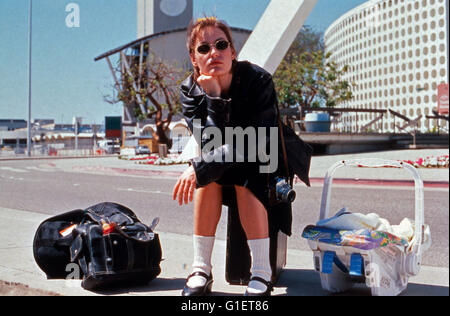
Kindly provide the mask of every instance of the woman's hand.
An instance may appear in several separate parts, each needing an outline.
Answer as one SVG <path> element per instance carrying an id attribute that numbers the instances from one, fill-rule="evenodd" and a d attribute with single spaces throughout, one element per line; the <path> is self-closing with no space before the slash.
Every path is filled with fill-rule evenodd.
<path id="1" fill-rule="evenodd" d="M 179 206 L 183 205 L 183 199 L 185 204 L 188 204 L 188 201 L 192 203 L 193 199 L 194 191 L 196 187 L 196 175 L 193 166 L 191 166 L 185 170 L 178 180 L 174 188 L 173 193 L 173 200 L 176 200 L 178 195 Z"/>
<path id="2" fill-rule="evenodd" d="M 212 97 L 220 97 L 221 93 L 221 89 L 218 78 L 210 75 L 205 74 L 201 74 L 197 79 L 197 83 L 202 87 L 206 94 Z"/>

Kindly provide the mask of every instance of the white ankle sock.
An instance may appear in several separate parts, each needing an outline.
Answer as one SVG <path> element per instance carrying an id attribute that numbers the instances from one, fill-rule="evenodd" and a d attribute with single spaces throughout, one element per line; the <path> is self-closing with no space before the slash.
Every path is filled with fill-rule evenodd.
<path id="1" fill-rule="evenodd" d="M 256 276 L 261 278 L 267 281 L 271 281 L 272 272 L 270 262 L 270 238 L 266 238 L 262 239 L 247 240 L 250 249 L 252 262 L 251 265 L 251 276 Z M 260 282 L 256 281 L 250 281 L 248 285 L 247 291 L 250 293 L 262 293 L 268 290 L 266 286 Z"/>
<path id="2" fill-rule="evenodd" d="M 194 251 L 193 272 L 199 271 L 210 275 L 212 267 L 211 260 L 212 252 L 215 240 L 215 236 L 202 236 L 194 235 L 193 237 Z M 187 285 L 192 288 L 204 286 L 206 282 L 205 278 L 201 276 L 194 276 L 189 279 Z"/>

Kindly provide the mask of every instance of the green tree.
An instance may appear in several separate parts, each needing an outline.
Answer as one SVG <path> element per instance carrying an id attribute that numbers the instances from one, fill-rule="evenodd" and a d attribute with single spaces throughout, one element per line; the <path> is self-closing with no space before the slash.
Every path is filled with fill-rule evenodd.
<path id="1" fill-rule="evenodd" d="M 312 52 L 320 50 L 324 51 L 323 33 L 316 31 L 308 25 L 304 25 L 295 38 L 288 51 L 285 58 L 289 58 L 289 56 L 294 55 L 299 55 L 305 52 Z"/>
<path id="2" fill-rule="evenodd" d="M 333 107 L 342 102 L 352 98 L 351 87 L 349 82 L 341 79 L 343 74 L 349 70 L 347 65 L 339 69 L 336 63 L 329 61 L 331 53 L 324 54 L 322 50 L 310 52 L 304 52 L 299 55 L 291 54 L 282 61 L 274 76 L 274 80 L 280 103 L 283 107 L 288 107 L 296 104 L 306 107 L 321 107 L 319 106 Z"/>
<path id="3" fill-rule="evenodd" d="M 340 68 L 335 63 L 330 61 L 331 53 L 324 54 L 323 33 L 314 30 L 308 26 L 304 26 L 298 34 L 278 68 L 274 76 L 274 80 L 280 103 L 284 107 L 292 106 L 297 104 L 306 107 L 318 107 L 323 106 L 332 107 L 342 102 L 352 98 L 351 87 L 350 83 L 342 79 L 342 75 L 348 71 L 348 65 Z"/>

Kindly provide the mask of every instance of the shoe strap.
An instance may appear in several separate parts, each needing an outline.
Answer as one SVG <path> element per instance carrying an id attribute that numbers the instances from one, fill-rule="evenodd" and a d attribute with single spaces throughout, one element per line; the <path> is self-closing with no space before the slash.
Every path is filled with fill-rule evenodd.
<path id="1" fill-rule="evenodd" d="M 187 280 L 189 280 L 191 277 L 198 276 L 204 277 L 207 281 L 208 280 L 210 279 L 210 276 L 205 273 L 201 271 L 196 271 L 194 272 L 188 276 Z"/>
<path id="2" fill-rule="evenodd" d="M 250 279 L 250 281 L 257 281 L 264 284 L 265 286 L 266 284 L 267 289 L 271 291 L 273 291 L 273 286 L 271 282 L 269 281 L 267 281 L 260 277 L 256 276 L 252 276 Z"/>

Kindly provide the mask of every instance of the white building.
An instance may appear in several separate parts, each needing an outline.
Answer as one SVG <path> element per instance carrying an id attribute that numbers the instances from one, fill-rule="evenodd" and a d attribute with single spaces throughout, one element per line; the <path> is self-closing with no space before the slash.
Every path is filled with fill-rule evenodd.
<path id="1" fill-rule="evenodd" d="M 437 106 L 437 86 L 441 83 L 448 83 L 449 52 L 448 43 L 448 0 L 369 0 L 369 1 L 349 11 L 330 25 L 324 36 L 326 52 L 332 52 L 331 60 L 340 66 L 349 65 L 351 69 L 345 74 L 343 79 L 355 84 L 352 90 L 354 99 L 341 106 L 356 108 L 381 109 L 390 109 L 413 120 L 422 115 L 417 127 L 423 132 L 430 131 L 437 124 L 435 120 L 426 119 L 425 115 L 431 115 Z M 367 113 L 349 114 L 344 117 L 344 131 L 359 131 L 363 126 L 376 118 L 376 114 Z M 369 128 L 375 131 L 394 132 L 394 116 L 389 113 Z M 395 125 L 404 125 L 403 119 L 395 118 Z"/>

